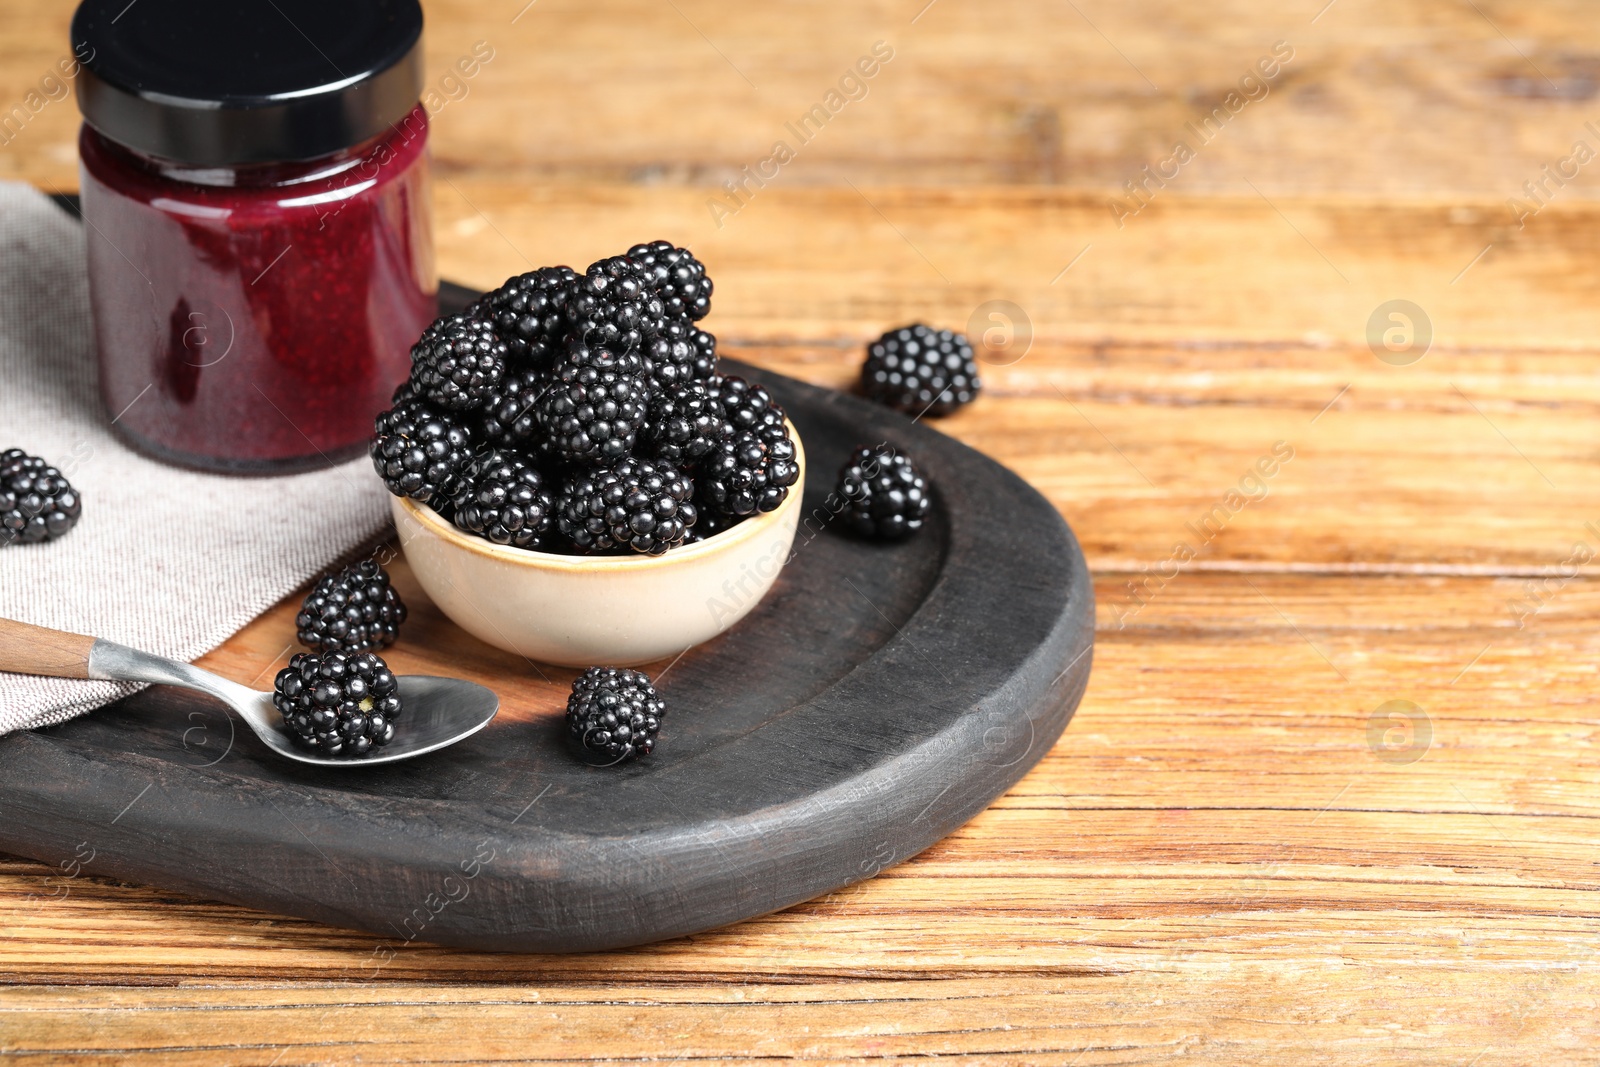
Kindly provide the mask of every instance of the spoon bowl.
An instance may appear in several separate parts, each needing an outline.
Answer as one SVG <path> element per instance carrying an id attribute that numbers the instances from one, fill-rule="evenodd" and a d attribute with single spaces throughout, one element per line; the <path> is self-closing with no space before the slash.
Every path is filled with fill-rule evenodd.
<path id="1" fill-rule="evenodd" d="M 297 747 L 280 725 L 281 717 L 272 702 L 272 693 L 247 690 L 250 698 L 240 703 L 224 700 L 265 744 L 275 752 L 297 762 L 342 768 L 356 768 L 403 761 L 448 747 L 483 729 L 497 714 L 499 700 L 491 689 L 465 680 L 428 675 L 396 676 L 403 710 L 392 741 L 362 758 L 320 756 Z"/>
<path id="2" fill-rule="evenodd" d="M 172 685 L 206 693 L 226 703 L 273 752 L 298 762 L 346 770 L 407 760 L 447 747 L 482 730 L 497 714 L 499 702 L 493 691 L 470 681 L 434 676 L 410 675 L 397 677 L 402 710 L 392 742 L 364 757 L 333 757 L 317 755 L 298 748 L 284 729 L 270 693 L 254 690 L 188 664 L 101 639 L 0 619 L 0 671 L 69 678 L 143 682 Z"/>

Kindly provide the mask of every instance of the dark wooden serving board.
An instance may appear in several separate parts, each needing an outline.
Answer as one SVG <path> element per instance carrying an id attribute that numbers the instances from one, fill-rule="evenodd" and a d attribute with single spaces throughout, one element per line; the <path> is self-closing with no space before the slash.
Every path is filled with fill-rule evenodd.
<path id="1" fill-rule="evenodd" d="M 809 519 L 797 535 L 796 554 L 765 601 L 736 629 L 682 657 L 661 683 L 669 707 L 659 748 L 648 760 L 603 771 L 578 765 L 561 747 L 558 718 L 504 715 L 483 732 L 446 751 L 392 767 L 334 771 L 287 763 L 241 729 L 222 761 L 204 767 L 185 741 L 198 712 L 215 714 L 204 697 L 158 687 L 66 724 L 0 739 L 0 849 L 55 864 L 94 849 L 92 872 L 396 937 L 491 950 L 563 951 L 617 948 L 705 930 L 789 906 L 866 878 L 936 842 L 996 799 L 1049 750 L 1078 704 L 1090 673 L 1094 610 L 1090 581 L 1077 541 L 1053 507 L 1014 474 L 939 432 L 856 398 L 731 363 L 728 369 L 766 383 L 787 408 L 808 449 L 807 512 L 821 515 L 837 469 L 854 444 L 888 441 L 912 455 L 936 487 L 934 520 L 917 538 L 895 545 L 862 544 Z"/>

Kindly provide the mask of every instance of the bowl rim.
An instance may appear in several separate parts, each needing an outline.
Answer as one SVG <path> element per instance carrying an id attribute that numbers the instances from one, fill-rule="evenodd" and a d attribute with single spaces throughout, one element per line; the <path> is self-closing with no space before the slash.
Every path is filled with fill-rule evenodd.
<path id="1" fill-rule="evenodd" d="M 494 559 L 540 570 L 609 572 L 619 573 L 690 563 L 719 553 L 759 537 L 782 523 L 784 518 L 800 506 L 803 499 L 807 466 L 804 446 L 794 425 L 786 418 L 785 423 L 795 444 L 799 477 L 783 503 L 773 511 L 754 515 L 732 527 L 695 544 L 680 546 L 658 556 L 639 554 L 628 556 L 578 556 L 500 545 L 459 529 L 430 507 L 411 498 L 391 495 L 391 507 L 404 510 L 426 530 L 454 547 Z M 401 548 L 407 546 L 402 533 Z"/>

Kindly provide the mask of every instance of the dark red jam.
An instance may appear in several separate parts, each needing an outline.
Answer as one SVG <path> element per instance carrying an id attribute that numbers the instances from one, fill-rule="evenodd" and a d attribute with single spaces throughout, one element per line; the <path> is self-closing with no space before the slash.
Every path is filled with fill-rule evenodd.
<path id="1" fill-rule="evenodd" d="M 302 162 L 202 166 L 168 162 L 118 145 L 85 124 L 80 137 L 82 194 L 102 394 L 113 425 L 135 447 L 164 459 L 202 468 L 235 471 L 282 471 L 321 466 L 361 453 L 375 418 L 408 372 L 408 348 L 437 313 L 426 146 L 428 118 L 419 106 L 384 135 L 341 152 Z"/>

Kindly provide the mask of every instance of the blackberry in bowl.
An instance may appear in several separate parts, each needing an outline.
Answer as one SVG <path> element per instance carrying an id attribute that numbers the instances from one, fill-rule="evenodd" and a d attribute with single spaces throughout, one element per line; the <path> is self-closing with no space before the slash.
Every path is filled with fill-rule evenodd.
<path id="1" fill-rule="evenodd" d="M 709 309 L 713 285 L 703 263 L 686 248 L 655 240 L 594 262 L 580 274 L 566 267 L 542 267 L 521 275 L 430 325 L 412 348 L 412 374 L 377 420 L 370 455 L 391 496 L 391 510 L 412 569 L 432 600 L 461 627 L 496 646 L 553 663 L 629 665 L 676 654 L 727 629 L 755 607 L 787 561 L 799 519 L 804 453 L 782 408 L 764 386 L 717 372 L 716 338 L 698 324 Z"/>
<path id="2" fill-rule="evenodd" d="M 566 487 L 559 502 L 558 525 L 570 542 L 585 552 L 636 552 L 657 556 L 681 545 L 698 519 L 692 500 L 693 484 L 687 475 L 672 466 L 639 459 L 627 459 L 611 467 L 583 473 Z"/>
<path id="3" fill-rule="evenodd" d="M 649 528 L 644 538 L 620 551 L 616 541 L 596 554 L 579 555 L 496 544 L 459 527 L 430 506 L 410 497 L 391 496 L 391 509 L 406 556 L 419 583 L 437 606 L 459 626 L 486 642 L 537 661 L 582 667 L 598 663 L 626 667 L 671 657 L 732 627 L 761 601 L 788 560 L 802 512 L 802 494 L 790 490 L 773 511 L 757 511 L 741 521 L 718 515 L 707 523 L 717 533 L 695 541 L 703 514 L 692 497 L 684 502 L 675 477 L 695 477 L 636 458 L 626 462 L 636 469 L 654 466 L 663 488 L 645 490 L 651 509 L 647 516 L 629 515 L 623 493 L 623 529 L 638 538 L 632 519 Z M 659 554 L 650 554 L 663 527 L 658 517 L 670 502 L 683 526 L 682 543 Z M 805 451 L 790 425 L 795 487 L 804 480 Z M 594 478 L 595 467 L 572 471 L 563 500 L 574 481 Z M 691 525 L 682 512 L 694 508 L 697 520 Z M 675 527 L 665 532 L 670 541 L 680 536 Z"/>

